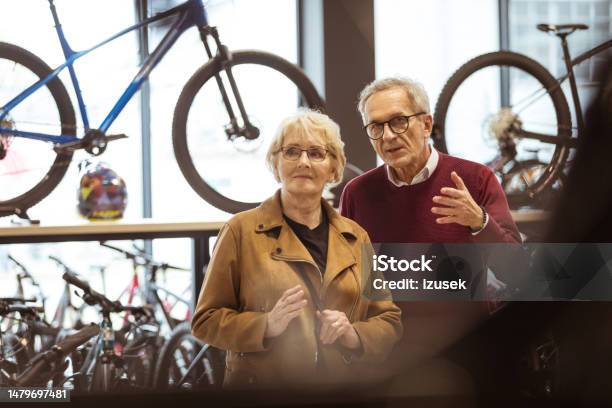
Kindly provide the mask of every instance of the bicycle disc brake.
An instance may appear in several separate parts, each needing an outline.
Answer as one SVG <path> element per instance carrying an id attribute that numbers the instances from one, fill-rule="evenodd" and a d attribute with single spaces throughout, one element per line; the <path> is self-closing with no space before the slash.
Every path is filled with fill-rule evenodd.
<path id="1" fill-rule="evenodd" d="M 245 125 L 241 126 L 235 121 L 226 125 L 224 130 L 228 138 L 236 150 L 242 153 L 249 153 L 258 149 L 263 144 L 263 138 L 260 130 L 261 126 L 257 126 L 256 120 L 249 118 L 249 122 Z"/>

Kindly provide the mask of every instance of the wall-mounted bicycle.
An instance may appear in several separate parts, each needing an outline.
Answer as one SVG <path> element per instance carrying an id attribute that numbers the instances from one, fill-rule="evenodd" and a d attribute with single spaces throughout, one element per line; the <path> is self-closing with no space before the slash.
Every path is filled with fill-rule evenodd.
<path id="1" fill-rule="evenodd" d="M 577 30 L 584 30 L 588 28 L 585 24 L 571 24 L 561 25 L 541 24 L 536 27 L 543 32 L 555 34 L 560 39 L 567 73 L 557 79 L 538 62 L 524 55 L 507 51 L 493 52 L 479 56 L 467 62 L 452 75 L 443 88 L 435 108 L 433 140 L 438 150 L 487 164 L 497 173 L 512 208 L 524 206 L 546 206 L 557 187 L 563 184 L 564 174 L 571 150 L 577 146 L 577 138 L 583 134 L 584 122 L 574 68 L 579 64 L 612 47 L 611 39 L 572 59 L 569 52 L 567 37 Z M 572 127 L 572 114 L 561 86 L 568 80 L 578 127 Z"/>
<path id="2" fill-rule="evenodd" d="M 240 178 L 245 179 L 244 160 L 236 155 L 255 157 L 260 167 L 264 169 L 265 141 L 275 130 L 281 117 L 275 110 L 279 104 L 293 110 L 300 105 L 322 109 L 324 103 L 311 83 L 299 67 L 275 55 L 259 51 L 247 50 L 231 52 L 220 40 L 216 27 L 209 25 L 206 10 L 202 0 L 188 0 L 180 5 L 145 19 L 84 51 L 74 52 L 66 40 L 53 0 L 48 0 L 55 27 L 66 61 L 54 70 L 43 61 L 23 48 L 0 42 L 0 216 L 23 212 L 47 196 L 65 175 L 74 152 L 81 149 L 95 155 L 103 154 L 109 142 L 126 136 L 107 133 L 116 118 L 181 35 L 191 27 L 197 27 L 208 60 L 186 83 L 175 107 L 172 129 L 174 152 L 181 171 L 190 185 L 201 197 L 218 208 L 233 213 L 254 207 L 264 197 L 244 195 L 231 196 L 239 189 L 258 193 L 256 178 L 229 189 L 227 179 L 235 175 L 226 169 L 242 170 Z M 167 18 L 175 18 L 171 26 L 159 44 L 144 61 L 139 71 L 98 127 L 91 126 L 74 65 L 75 61 L 104 45 L 128 33 Z M 68 70 L 75 93 L 82 125 L 77 127 L 76 114 L 67 91 L 58 76 L 64 69 Z"/>

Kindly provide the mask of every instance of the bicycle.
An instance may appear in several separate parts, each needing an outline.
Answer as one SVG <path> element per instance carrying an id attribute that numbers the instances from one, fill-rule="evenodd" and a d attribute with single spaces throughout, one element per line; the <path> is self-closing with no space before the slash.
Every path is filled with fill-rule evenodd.
<path id="1" fill-rule="evenodd" d="M 47 349 L 28 359 L 23 348 L 22 340 L 12 333 L 0 332 L 0 385 L 7 386 L 46 386 L 57 377 L 62 375 L 68 364 L 65 359 L 81 345 L 85 343 L 99 332 L 99 328 L 94 325 L 85 327 L 75 333 L 69 335 L 60 340 Z M 24 305 L 31 299 L 13 298 L 0 298 L 0 316 L 10 316 L 18 313 L 27 325 L 34 325 L 38 320 L 38 314 L 42 312 L 42 307 Z"/>
<path id="2" fill-rule="evenodd" d="M 161 349 L 155 370 L 154 385 L 156 390 L 203 390 L 220 388 L 223 382 L 225 367 L 225 351 L 213 347 L 194 337 L 191 333 L 191 323 L 187 321 L 176 326 Z"/>
<path id="3" fill-rule="evenodd" d="M 612 47 L 611 39 L 571 59 L 567 37 L 575 31 L 589 29 L 585 24 L 568 24 L 562 25 L 540 24 L 536 27 L 541 31 L 554 34 L 560 38 L 567 73 L 557 79 L 538 62 L 524 55 L 508 51 L 493 52 L 475 57 L 460 67 L 448 80 L 442 90 L 435 108 L 433 137 L 434 146 L 440 151 L 485 163 L 497 173 L 512 209 L 524 206 L 546 207 L 564 182 L 571 151 L 577 147 L 577 140 L 583 134 L 584 122 L 574 68 L 579 64 Z M 568 79 L 576 118 L 577 128 L 572 127 L 572 115 L 561 85 Z M 468 139 L 469 135 L 480 135 L 488 144 L 477 138 Z"/>
<path id="4" fill-rule="evenodd" d="M 140 291 L 141 297 L 149 299 L 149 303 L 154 311 L 159 311 L 162 318 L 157 320 L 164 323 L 171 330 L 159 352 L 155 366 L 153 385 L 156 390 L 177 389 L 202 389 L 219 387 L 223 381 L 224 370 L 225 352 L 202 342 L 191 335 L 190 317 L 192 310 L 192 305 L 187 299 L 164 288 L 157 283 L 158 272 L 164 272 L 169 269 L 181 271 L 187 271 L 186 269 L 154 261 L 142 250 L 135 247 L 135 253 L 100 242 L 101 246 L 122 254 L 133 263 L 134 270 L 130 284 L 119 297 L 120 299 L 126 292 L 129 296 L 126 304 L 132 304 L 134 294 L 140 287 L 136 266 L 143 266 L 148 270 L 147 279 L 145 286 L 148 296 Z M 178 303 L 188 306 L 187 315 L 184 320 L 178 320 L 171 316 L 171 309 Z M 162 300 L 161 294 L 165 295 L 166 301 Z M 173 299 L 173 303 L 168 302 L 168 298 Z"/>
<path id="5" fill-rule="evenodd" d="M 126 305 L 132 305 L 136 294 L 140 296 L 142 302 L 149 304 L 154 308 L 155 312 L 159 312 L 161 319 L 157 320 L 171 331 L 179 324 L 184 321 L 189 320 L 192 313 L 192 305 L 190 300 L 183 293 L 179 295 L 161 286 L 157 282 L 159 273 L 165 273 L 169 270 L 188 272 L 190 269 L 155 261 L 143 250 L 134 246 L 136 252 L 131 252 L 121 248 L 115 247 L 104 242 L 100 242 L 101 246 L 119 253 L 132 262 L 132 276 L 128 285 L 117 298 L 120 299 L 127 295 Z M 180 305 L 187 308 L 184 318 L 175 318 L 171 314 L 175 306 Z M 138 273 L 138 267 L 143 267 L 145 271 L 146 282 L 141 285 Z M 190 292 L 192 287 L 187 287 L 185 292 Z M 164 299 L 160 296 L 164 294 Z"/>
<path id="6" fill-rule="evenodd" d="M 230 51 L 221 41 L 216 27 L 209 25 L 207 13 L 203 0 L 191 0 L 134 24 L 86 50 L 77 52 L 72 50 L 64 34 L 53 0 L 48 0 L 56 31 L 66 61 L 53 70 L 42 60 L 26 50 L 8 43 L 0 43 L 0 76 L 3 80 L 0 90 L 0 177 L 4 179 L 0 191 L 0 216 L 16 214 L 27 219 L 27 210 L 51 193 L 65 175 L 75 151 L 82 149 L 93 155 L 103 154 L 109 142 L 124 138 L 124 134 L 106 134 L 116 118 L 182 34 L 191 27 L 197 27 L 208 61 L 196 71 L 183 88 L 174 111 L 172 134 L 174 153 L 180 169 L 190 186 L 205 200 L 217 208 L 233 213 L 252 208 L 258 204 L 247 197 L 231 197 L 223 188 L 224 180 L 215 180 L 205 176 L 223 162 L 236 163 L 236 153 L 243 153 L 243 167 L 247 156 L 261 164 L 266 151 L 260 148 L 276 127 L 279 116 L 278 112 L 265 114 L 267 105 L 274 101 L 285 107 L 304 105 L 316 109 L 324 109 L 324 103 L 313 85 L 300 68 L 280 57 L 266 52 L 252 50 Z M 128 33 L 164 19 L 177 17 L 159 44 L 144 61 L 135 77 L 97 128 L 91 127 L 85 103 L 73 65 L 76 60 Z M 77 129 L 75 111 L 67 91 L 58 76 L 64 69 L 68 69 L 84 130 Z M 209 150 L 216 160 L 215 166 L 202 165 L 199 155 Z M 259 83 L 265 87 L 265 95 L 251 88 Z M 255 190 L 256 183 L 248 181 L 241 187 Z M 26 158 L 30 158 L 37 165 L 29 170 Z M 209 37 L 217 49 L 214 57 Z M 222 119 L 222 124 L 204 122 Z"/>
<path id="7" fill-rule="evenodd" d="M 70 376 L 63 378 L 59 385 L 64 386 L 70 381 L 74 381 L 74 390 L 103 391 L 138 388 L 143 389 L 151 386 L 156 355 L 161 343 L 158 333 L 158 326 L 154 319 L 153 313 L 149 305 L 139 306 L 127 306 L 118 301 L 112 301 L 102 294 L 92 289 L 89 284 L 70 271 L 65 271 L 62 277 L 68 283 L 82 290 L 81 296 L 86 303 L 92 306 L 96 305 L 100 308 L 101 320 L 99 327 L 99 335 L 74 373 Z M 129 312 L 135 320 L 128 327 L 120 330 L 114 330 L 110 317 L 111 313 L 122 313 Z"/>

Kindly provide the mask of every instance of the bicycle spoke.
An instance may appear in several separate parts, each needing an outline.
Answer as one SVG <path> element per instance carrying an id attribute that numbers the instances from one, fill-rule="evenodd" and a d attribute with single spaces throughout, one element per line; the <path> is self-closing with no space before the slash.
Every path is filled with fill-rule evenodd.
<path id="1" fill-rule="evenodd" d="M 53 149 L 53 144 L 47 142 L 4 133 L 0 135 L 2 146 L 0 157 L 0 206 L 17 206 L 27 208 L 35 204 L 47 195 L 60 181 L 67 169 L 65 161 L 69 161 L 71 154 L 58 155 Z M 69 96 L 59 79 L 54 79 L 30 94 L 4 116 L 1 122 L 0 127 L 26 132 L 53 135 L 77 133 L 76 121 Z M 5 106 L 22 92 L 49 74 L 51 70 L 44 62 L 21 48 L 0 42 L 0 106 Z"/>

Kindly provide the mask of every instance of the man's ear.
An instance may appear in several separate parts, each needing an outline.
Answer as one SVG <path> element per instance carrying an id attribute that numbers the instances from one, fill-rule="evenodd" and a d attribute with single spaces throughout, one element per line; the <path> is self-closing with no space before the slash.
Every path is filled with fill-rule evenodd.
<path id="1" fill-rule="evenodd" d="M 431 135 L 432 131 L 433 124 L 433 120 L 432 115 L 429 113 L 425 115 L 423 115 L 423 123 L 424 129 L 427 134 L 428 138 Z"/>

